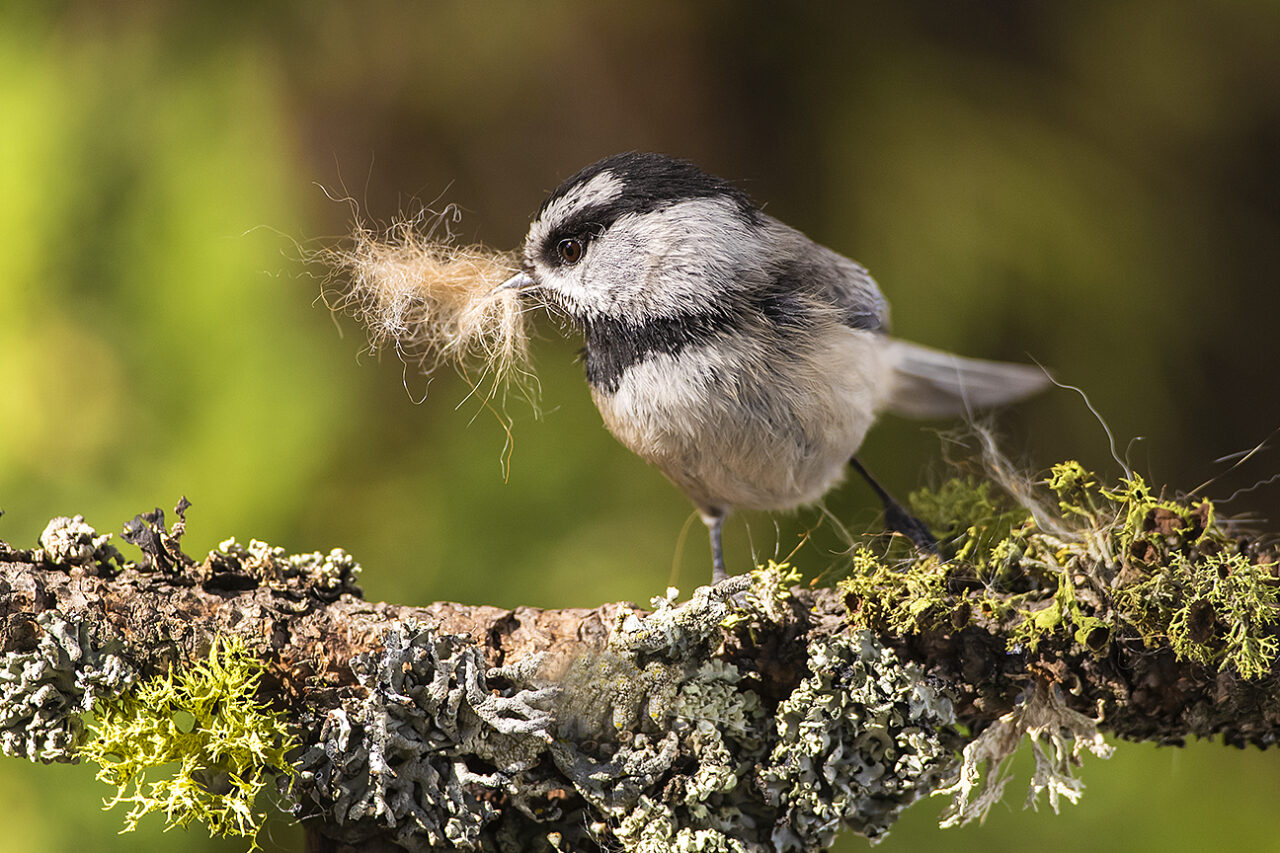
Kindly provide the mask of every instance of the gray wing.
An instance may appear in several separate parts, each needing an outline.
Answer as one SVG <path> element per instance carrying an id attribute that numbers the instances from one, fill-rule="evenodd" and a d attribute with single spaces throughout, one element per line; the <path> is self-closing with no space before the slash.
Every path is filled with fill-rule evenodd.
<path id="1" fill-rule="evenodd" d="M 899 415 L 926 418 L 964 414 L 978 409 L 1012 402 L 1044 389 L 1050 381 L 1044 370 L 1037 366 L 972 359 L 883 336 L 893 376 L 886 408 Z M 805 235 L 773 219 L 767 225 L 776 256 L 784 259 L 774 277 L 780 292 L 803 294 L 806 298 L 836 311 L 842 323 L 850 328 L 888 332 L 888 305 L 872 276 L 861 265 L 809 240 Z"/>
<path id="2" fill-rule="evenodd" d="M 785 259 L 775 274 L 775 280 L 783 289 L 805 293 L 836 310 L 843 324 L 852 328 L 875 331 L 888 331 L 889 312 L 888 305 L 876 282 L 861 265 L 811 240 L 802 233 L 770 217 L 767 228 L 778 256 Z"/>
<path id="3" fill-rule="evenodd" d="M 897 339 L 885 338 L 895 378 L 886 408 L 893 413 L 909 417 L 928 418 L 970 414 L 979 409 L 1010 403 L 1038 392 L 1048 386 L 1051 380 L 1049 374 L 1039 366 L 990 361 L 964 357 Z"/>

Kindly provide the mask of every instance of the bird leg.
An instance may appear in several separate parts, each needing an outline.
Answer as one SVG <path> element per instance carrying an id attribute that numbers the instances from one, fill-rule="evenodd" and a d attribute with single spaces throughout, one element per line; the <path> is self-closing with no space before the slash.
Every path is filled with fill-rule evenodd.
<path id="1" fill-rule="evenodd" d="M 919 519 L 912 515 L 879 484 L 856 458 L 852 457 L 848 464 L 862 476 L 884 504 L 886 527 L 907 537 L 919 550 L 929 553 L 938 553 L 937 541 L 924 523 Z"/>
<path id="2" fill-rule="evenodd" d="M 709 532 L 713 561 L 713 571 L 712 580 L 713 584 L 725 580 L 727 576 L 722 546 L 722 528 L 725 515 L 724 510 L 710 510 L 700 511 L 700 515 Z"/>

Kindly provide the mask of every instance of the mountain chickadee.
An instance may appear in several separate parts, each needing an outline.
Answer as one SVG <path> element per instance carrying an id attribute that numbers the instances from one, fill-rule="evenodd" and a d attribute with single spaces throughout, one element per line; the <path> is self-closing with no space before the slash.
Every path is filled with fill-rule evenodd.
<path id="1" fill-rule="evenodd" d="M 916 417 L 947 416 L 1020 398 L 1045 386 L 1047 376 L 1034 367 L 968 359 L 894 339 L 887 334 L 889 306 L 864 267 L 820 245 L 762 211 L 742 190 L 686 161 L 650 153 L 626 153 L 605 158 L 564 181 L 540 206 L 524 244 L 522 270 L 502 285 L 540 295 L 585 332 L 585 374 L 605 425 L 621 443 L 658 468 L 694 502 L 711 535 L 714 581 L 725 577 L 720 528 L 730 509 L 779 510 L 815 502 L 840 480 L 847 464 L 862 472 L 885 504 L 887 524 L 926 549 L 936 547 L 931 534 L 878 486 L 853 457 L 880 411 Z"/>

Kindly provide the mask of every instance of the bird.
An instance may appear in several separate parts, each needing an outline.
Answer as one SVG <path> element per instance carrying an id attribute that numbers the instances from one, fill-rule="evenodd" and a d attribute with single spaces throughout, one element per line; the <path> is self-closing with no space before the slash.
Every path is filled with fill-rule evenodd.
<path id="1" fill-rule="evenodd" d="M 926 551 L 937 548 L 930 531 L 882 488 L 855 457 L 868 430 L 883 411 L 911 417 L 950 416 L 1027 397 L 1047 385 L 1047 375 L 1039 367 L 966 358 L 891 337 L 888 304 L 867 269 L 769 215 L 742 189 L 687 160 L 656 153 L 628 152 L 603 158 L 573 174 L 547 196 L 532 219 L 520 254 L 520 269 L 500 286 L 538 300 L 582 331 L 586 381 L 605 425 L 620 443 L 657 468 L 691 500 L 710 533 L 713 583 L 727 578 L 722 541 L 723 521 L 732 510 L 786 510 L 818 502 L 851 468 L 864 476 L 886 508 L 886 525 Z"/>

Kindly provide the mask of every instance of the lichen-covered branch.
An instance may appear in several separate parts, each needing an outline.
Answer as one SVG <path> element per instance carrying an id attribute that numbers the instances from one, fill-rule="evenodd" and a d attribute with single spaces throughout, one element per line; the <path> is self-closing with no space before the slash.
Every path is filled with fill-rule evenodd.
<path id="1" fill-rule="evenodd" d="M 175 823 L 198 819 L 217 832 L 253 832 L 252 795 L 272 773 L 286 803 L 307 826 L 315 849 L 339 850 L 794 851 L 823 849 L 841 830 L 879 837 L 907 805 L 932 792 L 952 797 L 944 826 L 975 820 L 1003 793 L 1011 752 L 1029 740 L 1037 760 L 1029 795 L 1075 801 L 1081 790 L 1072 768 L 1083 751 L 1107 755 L 1103 733 L 1168 743 L 1221 734 L 1228 743 L 1269 745 L 1279 730 L 1276 550 L 1233 531 L 1205 501 L 1164 500 L 1133 476 L 1110 488 L 1068 463 L 1037 488 L 1000 480 L 959 479 L 913 497 L 913 508 L 941 535 L 942 554 L 919 555 L 897 540 L 874 538 L 853 551 L 848 574 L 834 589 L 806 588 L 788 566 L 769 565 L 682 599 L 674 589 L 643 607 L 625 603 L 578 610 L 503 609 L 442 603 L 421 609 L 363 601 L 355 581 L 359 566 L 345 553 L 290 555 L 261 543 L 226 543 L 199 562 L 180 550 L 185 500 L 171 528 L 157 509 L 126 525 L 124 538 L 143 550 L 133 563 L 81 519 L 54 519 L 35 550 L 0 547 L 0 751 L 38 761 L 95 759 L 133 820 L 158 809 Z M 154 781 L 157 766 L 177 761 L 177 776 Z"/>

